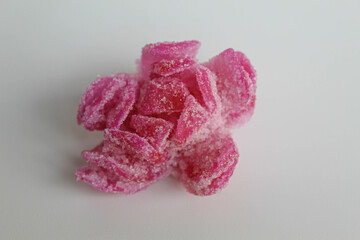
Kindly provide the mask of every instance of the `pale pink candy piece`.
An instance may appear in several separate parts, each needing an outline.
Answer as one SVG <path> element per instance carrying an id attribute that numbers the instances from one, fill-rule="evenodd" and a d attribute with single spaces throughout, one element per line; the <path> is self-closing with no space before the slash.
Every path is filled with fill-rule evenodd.
<path id="1" fill-rule="evenodd" d="M 162 154 L 157 151 L 146 139 L 136 134 L 130 132 L 114 129 L 105 129 L 104 134 L 104 152 L 108 151 L 109 147 L 111 149 L 116 148 L 127 153 L 131 154 L 135 157 L 143 159 L 150 162 L 158 162 L 162 160 Z"/>
<path id="2" fill-rule="evenodd" d="M 76 173 L 77 180 L 81 180 L 95 188 L 101 191 L 115 193 L 119 193 L 132 194 L 137 192 L 146 188 L 154 182 L 144 182 L 124 182 L 115 174 L 107 170 L 102 168 L 85 166 L 78 169 Z"/>
<path id="3" fill-rule="evenodd" d="M 216 133 L 208 137 L 205 141 L 204 141 L 193 144 L 190 148 L 184 149 L 182 150 L 177 158 L 178 164 L 177 169 L 179 178 L 189 192 L 198 195 L 210 195 L 215 193 L 224 187 L 233 173 L 234 169 L 239 157 L 239 155 L 235 145 L 230 135 L 220 133 Z"/>
<path id="4" fill-rule="evenodd" d="M 139 112 L 145 115 L 165 113 L 181 112 L 184 106 L 185 99 L 189 94 L 189 92 L 183 83 L 179 79 L 171 78 L 161 78 L 150 81 L 146 83 L 145 90 L 138 105 Z"/>
<path id="5" fill-rule="evenodd" d="M 159 179 L 168 175 L 169 171 L 167 163 L 163 162 L 158 164 L 154 164 L 127 154 L 123 151 L 115 148 L 106 150 L 103 148 L 104 144 L 101 144 L 92 150 L 83 152 L 82 155 L 87 161 L 89 165 L 78 169 L 76 173 L 77 179 L 85 182 L 102 191 L 109 192 L 122 192 L 128 194 L 134 193 L 147 187 Z"/>
<path id="6" fill-rule="evenodd" d="M 193 40 L 194 41 L 172 42 L 166 42 L 151 44 L 146 45 L 142 50 L 142 54 L 140 62 L 139 61 L 141 74 L 144 79 L 148 79 L 147 78 L 152 69 L 153 64 L 162 60 L 166 60 L 183 59 L 187 57 L 194 59 L 200 46 L 200 42 Z"/>
<path id="7" fill-rule="evenodd" d="M 105 145 L 105 143 L 101 143 L 101 144 L 91 150 L 83 151 L 82 155 L 89 165 L 101 167 L 110 171 L 114 173 L 119 176 L 122 181 L 136 181 L 134 182 L 149 181 L 155 179 L 162 176 L 167 170 L 167 164 L 165 160 L 160 163 L 152 163 L 130 153 L 123 149 L 119 148 L 115 145 Z"/>
<path id="8" fill-rule="evenodd" d="M 250 62 L 242 52 L 235 51 L 232 49 L 228 49 L 203 64 L 216 74 L 217 78 L 217 82 L 216 82 L 219 95 L 221 99 L 223 107 L 223 115 L 226 121 L 226 126 L 241 125 L 249 120 L 253 113 L 255 104 L 256 84 L 256 73 Z"/>
<path id="9" fill-rule="evenodd" d="M 190 68 L 197 63 L 197 61 L 191 58 L 187 57 L 187 58 L 180 59 L 164 60 L 154 63 L 152 72 L 159 75 L 166 77 L 183 71 Z"/>
<path id="10" fill-rule="evenodd" d="M 219 97 L 217 93 L 216 82 L 216 77 L 208 68 L 201 66 L 199 66 L 196 71 L 196 78 L 199 89 L 201 91 L 203 100 L 208 109 L 211 113 L 215 111 L 219 104 Z"/>
<path id="11" fill-rule="evenodd" d="M 137 80 L 134 74 L 119 73 L 111 77 L 107 76 L 101 76 L 89 86 L 83 95 L 78 111 L 77 119 L 79 124 L 83 123 L 85 128 L 89 130 L 102 130 L 106 128 L 119 128 L 131 109 L 135 101 L 135 98 L 137 86 Z"/>
<path id="12" fill-rule="evenodd" d="M 179 143 L 184 143 L 194 134 L 199 131 L 202 125 L 206 122 L 209 117 L 208 113 L 197 101 L 192 95 L 189 95 L 186 100 L 184 109 L 182 112 L 178 121 L 177 127 L 174 136 L 175 141 Z"/>
<path id="13" fill-rule="evenodd" d="M 130 126 L 135 129 L 136 133 L 140 136 L 144 138 L 157 150 L 161 152 L 163 151 L 166 145 L 166 141 L 170 133 L 174 126 L 172 123 L 160 118 L 150 117 L 138 115 L 133 115 L 131 119 Z"/>

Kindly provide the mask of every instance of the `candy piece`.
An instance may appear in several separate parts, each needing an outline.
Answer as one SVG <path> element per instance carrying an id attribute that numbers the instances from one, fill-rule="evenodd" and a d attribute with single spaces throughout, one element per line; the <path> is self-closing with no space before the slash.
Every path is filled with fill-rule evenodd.
<path id="1" fill-rule="evenodd" d="M 146 79 L 153 68 L 153 64 L 158 62 L 162 60 L 175 60 L 183 59 L 187 57 L 194 59 L 200 46 L 200 41 L 184 41 L 182 42 L 166 42 L 146 45 L 142 50 L 142 54 L 140 62 L 140 69 L 142 77 Z"/>
<path id="2" fill-rule="evenodd" d="M 197 101 L 203 106 L 205 107 L 207 105 L 205 105 L 203 97 L 198 84 L 196 74 L 198 66 L 199 67 L 201 67 L 201 65 L 197 65 L 193 67 L 184 71 L 173 75 L 173 77 L 175 77 L 179 79 L 184 83 L 186 87 L 189 91 L 190 95 L 194 96 Z"/>
<path id="3" fill-rule="evenodd" d="M 82 151 L 82 155 L 87 161 L 91 166 L 97 166 L 108 170 L 114 173 L 119 176 L 122 181 L 129 181 L 129 180 L 138 182 L 141 181 L 149 181 L 159 177 L 164 174 L 167 169 L 167 164 L 165 160 L 160 163 L 152 163 L 132 154 L 123 149 L 119 148 L 115 145 L 113 145 L 104 147 L 106 143 L 102 143 L 90 151 Z"/>
<path id="4" fill-rule="evenodd" d="M 250 118 L 253 113 L 255 104 L 256 80 L 255 70 L 243 53 L 229 49 L 203 64 L 199 64 L 195 57 L 200 44 L 198 41 L 175 42 L 148 44 L 143 48 L 137 75 L 120 73 L 110 77 L 100 77 L 90 85 L 84 94 L 78 112 L 78 122 L 83 124 L 87 130 L 104 130 L 104 141 L 94 149 L 82 152 L 83 158 L 87 161 L 87 165 L 79 169 L 76 173 L 77 178 L 102 191 L 130 194 L 142 190 L 162 178 L 172 174 L 182 182 L 190 193 L 203 196 L 216 193 L 227 184 L 235 168 L 239 155 L 234 143 L 229 134 L 229 127 L 242 124 Z"/>
<path id="5" fill-rule="evenodd" d="M 132 128 L 134 128 L 138 135 L 145 138 L 155 149 L 159 151 L 163 151 L 166 145 L 166 140 L 174 126 L 172 123 L 162 119 L 161 118 L 149 117 L 138 115 L 133 115 L 130 124 Z"/>
<path id="6" fill-rule="evenodd" d="M 196 78 L 198 85 L 200 91 L 201 91 L 203 99 L 204 102 L 210 112 L 214 112 L 217 107 L 218 107 L 219 103 L 219 97 L 217 93 L 216 84 L 216 77 L 208 68 L 201 66 L 200 65 L 197 69 L 196 74 Z"/>
<path id="7" fill-rule="evenodd" d="M 256 80 L 256 74 L 254 69 L 251 65 L 250 62 L 243 53 L 230 49 L 228 49 L 211 59 L 207 63 L 203 64 L 218 76 L 216 81 L 217 87 L 223 106 L 223 113 L 227 126 L 237 125 L 241 125 L 251 118 L 255 104 Z"/>
<path id="8" fill-rule="evenodd" d="M 178 176 L 189 192 L 199 195 L 210 195 L 215 193 L 224 187 L 233 173 L 236 164 L 239 156 L 235 144 L 230 136 L 221 133 L 217 133 L 210 136 L 204 141 L 196 143 L 190 147 L 181 151 L 177 158 L 179 175 Z"/>
<path id="9" fill-rule="evenodd" d="M 138 105 L 138 109 L 141 113 L 146 115 L 155 114 L 165 113 L 179 112 L 183 109 L 185 100 L 189 93 L 187 89 L 183 83 L 179 79 L 171 78 L 160 78 L 148 82 L 145 87 L 145 92 L 140 101 Z"/>
<path id="10" fill-rule="evenodd" d="M 141 158 L 146 160 L 150 162 L 156 162 L 161 161 L 162 155 L 151 146 L 147 140 L 141 137 L 136 134 L 130 132 L 114 129 L 105 129 L 104 134 L 104 151 L 107 151 L 108 148 L 112 149 L 117 148 L 125 151 L 129 153 L 133 154 L 133 156 Z"/>
<path id="11" fill-rule="evenodd" d="M 101 191 L 108 192 L 117 193 L 121 192 L 127 194 L 132 194 L 137 192 L 147 187 L 153 183 L 151 182 L 142 182 L 138 183 L 134 182 L 124 182 L 120 180 L 118 176 L 102 168 L 84 166 L 77 170 L 76 175 L 77 179 L 83 181 L 87 183 L 93 187 Z"/>
<path id="12" fill-rule="evenodd" d="M 121 92 L 117 93 L 115 102 L 116 106 L 110 109 L 108 112 L 107 118 L 109 123 L 107 128 L 119 128 L 128 115 L 135 101 L 136 91 L 138 86 L 136 76 L 122 73 L 119 73 L 114 76 L 114 81 L 122 81 L 125 79 L 127 80 L 127 84 L 125 87 L 121 88 Z"/>
<path id="13" fill-rule="evenodd" d="M 85 128 L 89 130 L 102 130 L 106 128 L 119 128 L 131 109 L 135 101 L 135 96 L 137 85 L 137 83 L 134 75 L 119 73 L 111 77 L 105 76 L 101 76 L 88 87 L 82 98 L 80 106 L 79 106 L 77 119 L 79 124 L 83 123 Z"/>
<path id="14" fill-rule="evenodd" d="M 198 62 L 190 58 L 184 58 L 184 59 L 164 60 L 162 60 L 154 64 L 153 69 L 153 73 L 161 75 L 166 77 L 183 71 L 191 67 Z"/>
<path id="15" fill-rule="evenodd" d="M 76 174 L 77 178 L 86 182 L 99 190 L 107 192 L 121 192 L 129 194 L 134 193 L 147 187 L 156 181 L 165 176 L 169 173 L 167 163 L 163 162 L 159 164 L 154 164 L 135 157 L 130 155 L 121 149 L 116 149 L 116 147 L 104 149 L 104 142 L 92 150 L 83 152 L 82 155 L 87 161 L 89 165 L 79 169 Z"/>
<path id="16" fill-rule="evenodd" d="M 186 100 L 184 109 L 180 116 L 175 134 L 174 139 L 179 143 L 184 143 L 194 134 L 198 131 L 199 131 L 201 127 L 206 121 L 208 117 L 208 113 L 206 111 L 196 100 L 192 95 L 189 95 Z"/>

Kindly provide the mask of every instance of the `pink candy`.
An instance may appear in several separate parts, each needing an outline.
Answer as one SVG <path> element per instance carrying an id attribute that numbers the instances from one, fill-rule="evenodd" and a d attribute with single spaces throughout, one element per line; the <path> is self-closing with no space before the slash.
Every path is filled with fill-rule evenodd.
<path id="1" fill-rule="evenodd" d="M 77 178 L 102 191 L 131 194 L 146 188 L 160 179 L 170 175 L 177 177 L 184 185 L 189 192 L 198 195 L 211 195 L 222 189 L 227 183 L 233 172 L 239 157 L 237 149 L 229 133 L 229 127 L 242 125 L 250 119 L 254 110 L 256 94 L 256 73 L 250 62 L 243 53 L 228 49 L 203 64 L 199 64 L 195 56 L 201 44 L 197 41 L 186 41 L 182 42 L 166 42 L 146 45 L 142 51 L 142 56 L 139 62 L 139 72 L 135 74 L 118 73 L 112 76 L 101 76 L 88 87 L 83 96 L 79 107 L 77 119 L 88 130 L 104 130 L 104 141 L 92 150 L 83 151 L 82 155 L 88 163 L 76 171 Z"/>

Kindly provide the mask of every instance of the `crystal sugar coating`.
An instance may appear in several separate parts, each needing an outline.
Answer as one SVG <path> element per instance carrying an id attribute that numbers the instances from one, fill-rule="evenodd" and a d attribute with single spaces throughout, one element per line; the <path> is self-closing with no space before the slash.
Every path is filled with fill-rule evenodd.
<path id="1" fill-rule="evenodd" d="M 132 194 L 146 188 L 162 178 L 172 175 L 179 179 L 190 193 L 202 196 L 214 194 L 225 187 L 233 173 L 239 157 L 238 151 L 229 131 L 229 127 L 242 125 L 250 119 L 254 111 L 256 94 L 256 73 L 247 57 L 242 52 L 228 49 L 204 63 L 199 63 L 196 57 L 201 42 L 195 41 L 185 41 L 181 42 L 165 42 L 146 45 L 142 50 L 142 55 L 138 63 L 138 72 L 134 74 L 120 73 L 110 76 L 100 76 L 86 89 L 79 106 L 77 118 L 79 124 L 83 124 L 87 130 L 104 130 L 104 139 L 100 144 L 91 150 L 82 151 L 82 155 L 88 164 L 77 170 L 76 177 L 97 189 L 106 192 Z"/>

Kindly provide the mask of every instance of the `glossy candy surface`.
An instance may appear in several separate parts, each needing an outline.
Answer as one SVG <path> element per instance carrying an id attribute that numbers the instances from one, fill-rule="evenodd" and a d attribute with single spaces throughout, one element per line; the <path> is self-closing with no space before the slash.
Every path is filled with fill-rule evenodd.
<path id="1" fill-rule="evenodd" d="M 233 173 L 239 157 L 235 144 L 229 133 L 229 127 L 242 125 L 250 119 L 254 111 L 256 94 L 256 73 L 250 62 L 243 53 L 228 49 L 201 65 L 195 57 L 200 46 L 198 41 L 151 43 L 143 48 L 141 58 L 138 62 L 139 71 L 135 74 L 118 73 L 112 76 L 101 76 L 89 86 L 83 95 L 79 106 L 77 120 L 88 130 L 104 130 L 104 140 L 95 148 L 82 153 L 83 158 L 87 161 L 87 165 L 77 170 L 75 177 L 102 191 L 131 194 L 146 188 L 160 179 L 170 175 L 177 177 L 184 185 L 189 192 L 198 195 L 211 195 L 225 187 Z"/>

